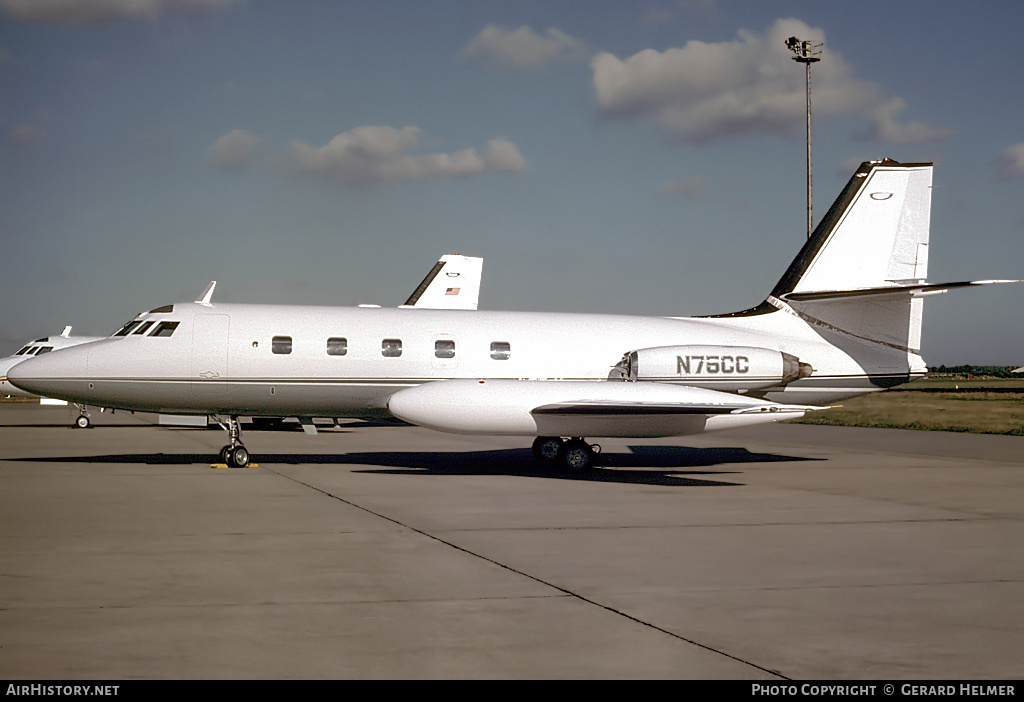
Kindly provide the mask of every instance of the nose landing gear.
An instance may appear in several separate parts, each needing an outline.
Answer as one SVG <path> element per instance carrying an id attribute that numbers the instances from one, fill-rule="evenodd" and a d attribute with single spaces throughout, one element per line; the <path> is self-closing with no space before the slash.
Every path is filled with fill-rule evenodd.
<path id="1" fill-rule="evenodd" d="M 239 468 L 248 466 L 250 461 L 250 454 L 241 442 L 241 431 L 237 416 L 232 415 L 225 420 L 216 415 L 210 415 L 213 420 L 228 432 L 229 443 L 220 450 L 219 456 L 221 461 L 231 467 Z"/>

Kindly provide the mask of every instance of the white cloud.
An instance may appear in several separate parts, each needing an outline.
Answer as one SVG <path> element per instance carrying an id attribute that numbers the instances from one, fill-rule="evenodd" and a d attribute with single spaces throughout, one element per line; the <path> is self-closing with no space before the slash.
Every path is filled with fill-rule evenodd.
<path id="1" fill-rule="evenodd" d="M 1004 149 L 1000 154 L 998 159 L 1000 170 L 997 177 L 1001 180 L 1007 180 L 1024 177 L 1024 143 L 1018 143 Z"/>
<path id="2" fill-rule="evenodd" d="M 694 176 L 687 176 L 674 181 L 664 183 L 659 189 L 657 193 L 657 197 L 663 197 L 680 196 L 688 198 L 700 198 L 708 195 L 708 183 L 706 179 Z"/>
<path id="3" fill-rule="evenodd" d="M 42 127 L 37 125 L 27 124 L 22 125 L 15 125 L 8 130 L 7 135 L 8 140 L 17 143 L 30 143 L 42 141 L 46 137 L 47 131 Z"/>
<path id="4" fill-rule="evenodd" d="M 695 143 L 749 134 L 786 134 L 803 128 L 805 113 L 805 72 L 794 60 L 784 41 L 791 36 L 824 42 L 824 32 L 795 19 L 779 19 L 761 34 L 741 29 L 734 41 L 714 43 L 691 41 L 684 46 L 660 52 L 648 49 L 623 60 L 605 51 L 591 60 L 594 90 L 600 111 L 606 117 L 626 119 L 652 119 L 668 127 L 676 137 Z M 948 137 L 950 131 L 916 122 L 900 126 L 893 117 L 906 106 L 900 98 L 886 98 L 876 84 L 856 78 L 852 68 L 838 52 L 830 50 L 826 42 L 821 62 L 812 65 L 813 113 L 819 115 L 859 117 L 867 126 L 861 137 L 887 141 L 920 141 Z"/>
<path id="5" fill-rule="evenodd" d="M 296 140 L 262 164 L 281 176 L 317 176 L 352 184 L 402 180 L 421 180 L 465 177 L 493 172 L 522 173 L 528 168 L 516 145 L 504 139 L 490 140 L 482 153 L 472 147 L 450 153 L 417 154 L 413 151 L 419 142 L 421 131 L 418 127 L 362 126 L 335 136 L 323 147 L 315 147 Z M 263 142 L 258 136 L 244 130 L 234 130 L 215 141 L 207 151 L 208 162 L 217 167 L 232 170 L 242 170 L 254 165 L 253 153 Z"/>
<path id="6" fill-rule="evenodd" d="M 952 135 L 953 129 L 942 127 L 933 127 L 917 121 L 910 122 L 905 124 L 898 124 L 894 118 L 895 114 L 901 112 L 906 109 L 906 102 L 897 96 L 874 106 L 865 116 L 869 124 L 868 130 L 856 137 L 862 140 L 873 140 L 888 143 L 917 143 L 933 141 L 943 139 Z"/>
<path id="7" fill-rule="evenodd" d="M 554 28 L 547 28 L 542 36 L 526 25 L 514 30 L 488 25 L 461 51 L 464 57 L 481 63 L 495 70 L 514 72 L 540 71 L 553 62 L 585 62 L 589 56 L 585 43 Z"/>
<path id="8" fill-rule="evenodd" d="M 244 170 L 254 165 L 253 154 L 263 142 L 262 138 L 246 130 L 236 129 L 218 138 L 207 150 L 207 162 L 217 168 L 234 171 Z"/>
<path id="9" fill-rule="evenodd" d="M 200 11 L 245 1 L 241 0 L 0 0 L 0 9 L 11 18 L 19 20 L 58 23 L 94 23 L 124 19 L 152 19 L 167 10 L 181 10 Z"/>

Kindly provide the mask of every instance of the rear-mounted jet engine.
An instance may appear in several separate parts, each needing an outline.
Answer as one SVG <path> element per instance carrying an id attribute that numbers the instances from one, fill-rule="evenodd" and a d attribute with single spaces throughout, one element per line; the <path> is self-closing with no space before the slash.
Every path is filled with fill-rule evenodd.
<path id="1" fill-rule="evenodd" d="M 790 354 L 759 347 L 682 345 L 647 348 L 626 353 L 616 366 L 612 375 L 628 381 L 647 381 L 681 383 L 688 385 L 728 391 L 756 390 L 783 385 L 812 375 L 812 367 Z"/>

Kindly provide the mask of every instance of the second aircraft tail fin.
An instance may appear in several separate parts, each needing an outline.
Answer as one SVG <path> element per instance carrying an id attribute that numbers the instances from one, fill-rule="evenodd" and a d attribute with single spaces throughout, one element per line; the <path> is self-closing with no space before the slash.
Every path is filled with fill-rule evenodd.
<path id="1" fill-rule="evenodd" d="M 403 306 L 432 309 L 450 309 L 477 310 L 482 272 L 482 258 L 469 257 L 450 253 L 441 257 Z"/>

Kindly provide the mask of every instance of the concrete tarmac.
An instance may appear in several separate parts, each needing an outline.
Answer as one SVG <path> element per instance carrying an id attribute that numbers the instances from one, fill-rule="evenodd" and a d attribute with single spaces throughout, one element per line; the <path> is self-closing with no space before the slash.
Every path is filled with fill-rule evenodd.
<path id="1" fill-rule="evenodd" d="M 585 478 L 571 478 L 534 462 L 527 439 L 445 435 L 418 428 L 353 423 L 308 436 L 299 429 L 243 432 L 258 468 L 210 468 L 226 438 L 222 430 L 165 428 L 128 413 L 93 415 L 94 428 L 72 429 L 68 410 L 27 403 L 0 403 L 0 678 L 11 679 L 577 678 L 828 679 L 832 680 L 1021 679 L 1024 673 L 1024 438 L 796 425 L 780 425 L 663 440 L 602 440 L 601 465 Z"/>

